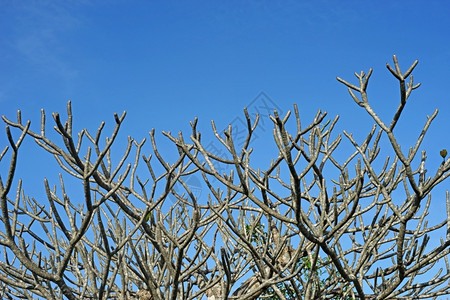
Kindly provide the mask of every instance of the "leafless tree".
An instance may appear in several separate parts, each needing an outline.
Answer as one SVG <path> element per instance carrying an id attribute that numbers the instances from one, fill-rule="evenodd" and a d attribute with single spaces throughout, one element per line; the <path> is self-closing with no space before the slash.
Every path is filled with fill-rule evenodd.
<path id="1" fill-rule="evenodd" d="M 426 154 L 420 145 L 438 111 L 427 117 L 414 145 L 406 151 L 402 149 L 394 130 L 412 91 L 418 87 L 411 74 L 418 61 L 403 74 L 394 55 L 394 67 L 386 66 L 400 84 L 400 102 L 392 120 L 386 124 L 369 103 L 367 88 L 372 71 L 356 74 L 357 84 L 336 78 L 347 87 L 351 97 L 373 120 L 373 127 L 363 140 L 359 142 L 351 133 L 333 134 L 339 117 L 326 121 L 326 113 L 319 111 L 310 125 L 303 125 L 297 108 L 283 116 L 273 112 L 273 139 L 278 153 L 267 169 L 261 170 L 252 159 L 251 140 L 259 121 L 244 110 L 247 123 L 246 140 L 241 146 L 236 143 L 231 126 L 220 133 L 212 121 L 213 133 L 228 157 L 217 155 L 205 146 L 195 120 L 189 137 L 163 132 L 172 144 L 176 158 L 170 161 L 168 151 L 158 147 L 154 129 L 150 133 L 151 155 L 143 155 L 145 142 L 129 138 L 121 158 L 117 160 L 111 154 L 126 113 L 115 115 L 115 125 L 110 136 L 103 139 L 104 122 L 93 135 L 85 129 L 74 134 L 70 101 L 67 110 L 67 121 L 63 122 L 59 114 L 53 113 L 56 134 L 47 132 L 46 115 L 42 109 L 40 129 L 32 129 L 29 122 L 23 122 L 19 110 L 16 122 L 5 117 L 7 144 L 1 153 L 0 296 L 4 299 L 202 299 L 397 299 L 426 299 L 450 294 L 450 268 L 447 260 L 450 247 L 450 199 L 447 191 L 446 201 L 431 198 L 431 191 L 449 176 L 450 161 L 443 152 L 444 161 L 426 175 Z M 57 185 L 44 178 L 46 200 L 27 197 L 17 174 L 17 165 L 24 139 L 31 139 L 56 160 L 62 170 Z M 438 209 L 447 211 L 447 218 L 428 226 L 431 204 Z M 194 176 L 201 180 L 204 187 L 201 198 L 188 180 Z M 349 154 L 344 158 L 338 150 L 344 141 L 352 144 Z M 73 182 L 82 183 L 81 196 Z M 430 238 L 441 241 L 430 244 Z M 383 153 L 394 153 L 392 158 Z"/>

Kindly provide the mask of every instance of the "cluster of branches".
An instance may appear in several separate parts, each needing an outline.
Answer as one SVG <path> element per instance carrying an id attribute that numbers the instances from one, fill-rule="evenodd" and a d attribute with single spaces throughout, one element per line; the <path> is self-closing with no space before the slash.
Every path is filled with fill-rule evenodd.
<path id="1" fill-rule="evenodd" d="M 348 133 L 332 136 L 338 117 L 325 123 L 326 113 L 319 111 L 312 122 L 305 127 L 301 124 L 298 108 L 282 117 L 275 110 L 273 116 L 273 137 L 278 153 L 265 171 L 251 165 L 251 141 L 260 117 L 252 120 L 246 109 L 247 137 L 242 147 L 236 147 L 231 126 L 220 134 L 212 121 L 213 131 L 229 158 L 208 151 L 197 129 L 197 120 L 191 123 L 192 132 L 187 140 L 181 132 L 178 136 L 163 132 L 179 152 L 172 163 L 158 149 L 154 130 L 149 133 L 153 155 L 142 155 L 144 142 L 129 138 L 124 154 L 116 164 L 111 158 L 111 150 L 125 117 L 115 115 L 115 126 L 110 136 L 103 140 L 104 122 L 93 135 L 86 130 L 73 134 L 71 106 L 68 102 L 67 121 L 63 122 L 57 113 L 53 113 L 54 129 L 61 140 L 52 139 L 46 131 L 46 115 L 43 110 L 39 132 L 31 129 L 30 122 L 23 123 L 19 110 L 16 122 L 3 116 L 8 144 L 0 154 L 0 162 L 5 170 L 0 179 L 1 214 L 0 237 L 0 298 L 5 299 L 172 299 L 273 299 L 421 299 L 450 294 L 450 269 L 447 259 L 450 249 L 450 195 L 434 206 L 446 206 L 448 218 L 429 227 L 427 222 L 433 189 L 450 175 L 450 159 L 444 159 L 432 176 L 426 176 L 426 153 L 419 148 L 437 112 L 428 117 L 416 142 L 405 154 L 402 150 L 393 131 L 412 91 L 417 88 L 411 74 L 417 62 L 403 74 L 394 55 L 394 67 L 386 66 L 400 84 L 400 103 L 390 123 L 383 122 L 368 102 L 367 87 L 372 72 L 355 74 L 359 83 L 355 85 L 338 78 L 347 87 L 352 99 L 372 117 L 375 125 L 361 142 Z M 30 137 L 45 151 L 53 156 L 63 172 L 57 185 L 44 181 L 46 200 L 26 196 L 21 180 L 14 179 L 22 141 Z M 335 153 L 344 138 L 353 146 L 352 153 L 341 162 Z M 67 185 L 66 181 L 82 182 L 82 202 Z M 203 182 L 202 201 L 188 179 L 194 176 Z M 383 138 L 394 157 L 379 158 Z M 288 133 L 288 120 L 293 118 L 295 129 Z M 440 243 L 428 243 L 431 237 L 441 237 Z M 14 138 L 12 128 L 18 132 Z"/>

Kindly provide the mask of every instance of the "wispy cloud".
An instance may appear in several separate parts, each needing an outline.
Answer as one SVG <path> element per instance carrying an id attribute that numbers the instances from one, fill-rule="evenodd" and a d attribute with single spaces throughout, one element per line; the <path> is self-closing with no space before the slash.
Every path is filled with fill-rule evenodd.
<path id="1" fill-rule="evenodd" d="M 56 78 L 64 86 L 70 86 L 78 74 L 77 65 L 72 61 L 71 48 L 70 44 L 76 31 L 83 25 L 83 18 L 79 16 L 80 10 L 87 2 L 57 1 L 13 1 L 0 4 L 0 18 L 0 46 L 2 56 L 0 60 L 4 66 L 0 88 L 0 102 L 4 102 L 14 94 L 13 90 L 22 85 L 24 78 L 43 78 L 47 77 Z"/>
<path id="2" fill-rule="evenodd" d="M 32 64 L 41 68 L 47 72 L 53 73 L 65 79 L 73 78 L 77 72 L 74 66 L 64 59 L 65 54 L 70 50 L 68 46 L 64 45 L 63 39 L 81 23 L 70 11 L 68 7 L 58 4 L 66 2 L 55 2 L 31 2 L 16 9 L 21 13 L 16 16 L 17 24 L 13 38 L 10 44 L 20 57 Z"/>

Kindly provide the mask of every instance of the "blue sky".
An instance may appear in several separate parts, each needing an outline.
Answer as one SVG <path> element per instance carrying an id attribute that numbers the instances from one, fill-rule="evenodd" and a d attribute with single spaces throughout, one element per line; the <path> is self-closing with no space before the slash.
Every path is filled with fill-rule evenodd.
<path id="1" fill-rule="evenodd" d="M 440 162 L 439 150 L 448 146 L 448 134 L 450 116 L 447 86 L 450 67 L 450 4 L 440 1 L 250 1 L 0 1 L 0 114 L 14 119 L 17 109 L 22 109 L 24 119 L 32 119 L 32 128 L 38 129 L 41 107 L 49 113 L 57 111 L 65 115 L 67 100 L 72 100 L 75 128 L 95 130 L 102 120 L 113 125 L 113 112 L 128 111 L 121 139 L 125 143 L 128 134 L 141 141 L 153 127 L 157 131 L 190 132 L 189 121 L 199 116 L 199 128 L 206 134 L 210 134 L 210 120 L 215 120 L 219 130 L 235 120 L 243 117 L 242 110 L 263 92 L 284 113 L 297 103 L 305 124 L 313 118 L 318 109 L 326 110 L 331 118 L 340 114 L 339 130 L 345 129 L 363 139 L 373 123 L 366 113 L 351 100 L 345 87 L 336 80 L 336 75 L 356 84 L 353 73 L 375 68 L 369 86 L 369 99 L 378 114 L 388 123 L 400 101 L 398 84 L 385 67 L 386 62 L 392 63 L 392 55 L 396 54 L 404 71 L 416 58 L 420 62 L 414 73 L 415 82 L 421 82 L 423 86 L 414 91 L 396 130 L 405 150 L 414 143 L 428 115 L 437 107 L 440 112 L 424 143 L 430 161 Z M 263 128 L 271 128 L 266 115 L 261 122 Z M 264 140 L 271 140 L 269 129 Z"/>
<path id="2" fill-rule="evenodd" d="M 151 129 L 189 133 L 189 122 L 198 116 L 201 131 L 209 131 L 210 120 L 214 119 L 219 130 L 243 114 L 242 110 L 262 92 L 285 113 L 296 103 L 306 123 L 312 119 L 319 108 L 328 112 L 330 118 L 340 114 L 340 127 L 362 138 L 374 122 L 350 98 L 345 87 L 336 80 L 336 75 L 356 84 L 353 73 L 374 68 L 369 89 L 369 99 L 380 116 L 388 123 L 400 101 L 398 84 L 385 67 L 386 62 L 392 63 L 392 55 L 396 53 L 403 71 L 416 59 L 420 60 L 413 77 L 423 85 L 413 93 L 398 126 L 399 138 L 405 149 L 412 145 L 428 115 L 437 107 L 440 112 L 424 143 L 431 164 L 440 164 L 439 150 L 450 146 L 448 140 L 450 121 L 448 87 L 450 64 L 450 4 L 445 1 L 92 1 L 81 1 L 0 1 L 0 114 L 14 119 L 17 109 L 22 109 L 24 119 L 31 119 L 35 129 L 39 128 L 40 109 L 44 108 L 48 114 L 55 111 L 65 114 L 67 100 L 71 99 L 77 128 L 96 129 L 100 122 L 114 123 L 113 112 L 128 112 L 122 132 L 123 144 L 128 134 L 139 140 L 147 136 Z M 25 160 L 34 159 L 36 154 L 23 149 Z M 6 144 L 5 134 L 0 134 L 1 148 Z"/>
<path id="3" fill-rule="evenodd" d="M 423 83 L 408 109 L 409 114 L 431 113 L 434 107 L 441 109 L 439 120 L 448 120 L 448 104 L 444 91 L 448 78 L 445 73 L 450 69 L 449 22 L 450 4 L 440 1 L 376 1 L 188 1 L 2 1 L 0 5 L 0 94 L 1 114 L 14 115 L 17 109 L 22 109 L 26 117 L 37 121 L 40 109 L 64 112 L 67 100 L 72 99 L 77 122 L 94 126 L 102 120 L 112 120 L 112 113 L 128 110 L 127 131 L 144 136 L 151 129 L 177 131 L 188 127 L 188 122 L 197 116 L 206 127 L 212 118 L 224 126 L 244 109 L 262 90 L 286 112 L 296 102 L 306 118 L 311 118 L 318 108 L 328 111 L 331 115 L 353 116 L 359 110 L 350 99 L 344 87 L 335 80 L 336 75 L 354 81 L 353 72 L 375 68 L 369 92 L 373 93 L 375 106 L 389 118 L 397 105 L 398 86 L 385 68 L 385 62 L 391 62 L 393 53 L 398 56 L 401 65 L 405 70 L 415 59 L 419 59 L 415 80 Z"/>

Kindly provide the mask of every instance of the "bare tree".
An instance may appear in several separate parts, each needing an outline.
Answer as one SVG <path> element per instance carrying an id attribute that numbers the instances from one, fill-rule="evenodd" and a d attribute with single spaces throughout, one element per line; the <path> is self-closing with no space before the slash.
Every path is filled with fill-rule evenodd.
<path id="1" fill-rule="evenodd" d="M 418 61 L 403 74 L 394 55 L 394 67 L 386 66 L 400 84 L 400 103 L 392 119 L 387 124 L 378 116 L 369 102 L 367 88 L 372 71 L 355 74 L 358 80 L 356 85 L 337 77 L 348 89 L 351 97 L 375 122 L 364 140 L 359 141 L 349 133 L 333 135 L 339 117 L 326 121 L 326 113 L 319 111 L 312 122 L 306 126 L 302 125 L 297 106 L 283 117 L 273 112 L 273 137 L 278 153 L 265 171 L 258 168 L 251 159 L 251 140 L 259 121 L 258 115 L 253 121 L 246 109 L 247 133 L 244 145 L 236 145 L 231 125 L 221 134 L 212 121 L 213 133 L 228 157 L 218 155 L 207 149 L 197 128 L 197 120 L 191 123 L 192 131 L 188 137 L 162 132 L 174 146 L 176 158 L 170 163 L 167 152 L 158 148 L 154 130 L 150 131 L 151 156 L 143 155 L 145 141 L 130 139 L 120 159 L 116 160 L 110 154 L 126 114 L 114 115 L 115 125 L 110 136 L 103 139 L 104 122 L 94 135 L 85 129 L 74 135 L 70 101 L 67 108 L 67 121 L 63 122 L 57 113 L 53 114 L 57 138 L 46 130 L 46 115 L 43 110 L 40 129 L 32 129 L 29 122 L 23 122 L 19 110 L 16 122 L 3 116 L 8 144 L 0 154 L 1 165 L 0 296 L 4 299 L 138 299 L 279 299 L 426 299 L 450 294 L 450 268 L 447 260 L 450 249 L 450 196 L 436 204 L 442 210 L 446 202 L 447 218 L 428 227 L 432 190 L 450 175 L 450 161 L 442 150 L 443 162 L 426 177 L 426 152 L 420 146 L 438 111 L 427 117 L 415 144 L 407 151 L 402 150 L 394 131 L 411 92 L 418 87 L 411 74 Z M 57 185 L 44 179 L 46 200 L 31 198 L 24 193 L 21 179 L 15 179 L 20 150 L 24 139 L 32 138 L 43 150 L 52 155 L 62 170 Z M 189 182 L 193 175 L 200 178 L 207 191 L 201 198 Z M 343 140 L 349 141 L 354 150 L 342 160 L 338 151 Z M 82 183 L 83 198 L 76 194 L 73 182 Z M 393 158 L 383 155 L 391 150 Z M 431 237 L 440 243 L 429 243 Z"/>

